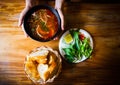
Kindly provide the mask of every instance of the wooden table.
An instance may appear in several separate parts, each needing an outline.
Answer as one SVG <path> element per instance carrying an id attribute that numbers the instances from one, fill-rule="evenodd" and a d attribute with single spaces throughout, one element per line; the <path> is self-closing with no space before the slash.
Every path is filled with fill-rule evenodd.
<path id="1" fill-rule="evenodd" d="M 120 5 L 119 3 L 115 4 L 109 3 L 110 4 L 104 3 L 93 3 L 95 2 L 90 3 L 82 2 L 78 3 L 74 2 L 65 2 L 63 7 L 63 11 L 65 19 L 65 30 L 69 29 L 70 28 L 81 28 L 87 30 L 92 36 L 94 40 L 94 51 L 92 55 L 92 58 L 78 64 L 70 64 L 63 60 L 63 66 L 61 74 L 57 77 L 53 83 L 47 84 L 48 85 L 119 85 L 120 83 L 120 10 Z M 24 70 L 24 60 L 26 55 L 33 49 L 37 47 L 42 46 L 44 45 L 49 46 L 56 50 L 58 50 L 59 39 L 54 41 L 46 42 L 44 43 L 33 40 L 30 38 L 26 38 L 23 33 L 21 29 L 17 27 L 18 19 L 19 15 L 21 11 L 24 7 L 25 5 L 24 0 L 1 0 L 0 3 L 0 85 L 33 85 L 33 84 L 26 76 Z"/>

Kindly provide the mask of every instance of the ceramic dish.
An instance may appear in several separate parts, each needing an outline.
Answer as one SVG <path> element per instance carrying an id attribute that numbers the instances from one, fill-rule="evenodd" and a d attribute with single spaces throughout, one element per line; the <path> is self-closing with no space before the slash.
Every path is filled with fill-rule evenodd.
<path id="1" fill-rule="evenodd" d="M 53 7 L 46 5 L 37 5 L 39 6 L 35 6 L 30 9 L 26 14 L 24 20 L 24 27 L 25 31 L 28 35 L 29 36 L 33 39 L 38 41 L 43 42 L 49 41 L 53 39 L 60 33 L 61 29 L 60 25 L 61 23 L 59 15 L 57 11 Z"/>
<path id="2" fill-rule="evenodd" d="M 83 61 L 89 58 L 90 58 L 91 54 L 93 50 L 93 40 L 91 36 L 88 32 L 83 29 L 78 29 L 74 28 L 76 29 L 71 29 L 65 32 L 60 39 L 59 44 L 59 49 L 60 53 L 64 59 L 71 63 L 78 63 Z M 79 43 L 77 46 L 76 41 L 78 41 L 74 39 L 73 35 L 71 35 L 70 30 L 71 30 L 73 34 L 73 31 L 78 31 L 79 33 L 78 32 Z M 83 45 L 85 44 L 84 42 L 86 38 L 86 42 L 88 42 L 87 47 Z M 66 39 L 67 37 L 68 39 L 68 40 Z M 86 54 L 87 52 L 88 54 L 88 55 Z M 79 59 L 78 57 L 79 55 Z"/>

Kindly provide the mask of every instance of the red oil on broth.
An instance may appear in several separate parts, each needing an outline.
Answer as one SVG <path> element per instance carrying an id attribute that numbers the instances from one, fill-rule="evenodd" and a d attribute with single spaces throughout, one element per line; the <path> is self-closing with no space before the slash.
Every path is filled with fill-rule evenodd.
<path id="1" fill-rule="evenodd" d="M 45 40 L 50 38 L 53 37 L 56 33 L 58 29 L 58 24 L 57 17 L 49 10 L 45 9 L 42 9 L 38 10 L 31 15 L 27 22 L 31 31 L 32 35 L 33 36 L 37 38 L 44 39 Z"/>

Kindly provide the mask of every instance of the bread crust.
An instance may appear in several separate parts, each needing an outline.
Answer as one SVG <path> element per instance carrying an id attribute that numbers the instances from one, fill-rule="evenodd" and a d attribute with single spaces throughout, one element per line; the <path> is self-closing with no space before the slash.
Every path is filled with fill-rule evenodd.
<path id="1" fill-rule="evenodd" d="M 44 83 L 51 82 L 55 79 L 53 78 L 56 78 L 61 71 L 62 64 L 61 62 L 61 58 L 57 51 L 54 50 L 49 47 L 42 46 L 42 47 L 37 48 L 29 53 L 29 55 L 27 55 L 27 57 L 25 61 L 25 71 L 28 76 L 33 82 L 42 84 Z M 44 67 L 41 67 L 42 66 Z"/>

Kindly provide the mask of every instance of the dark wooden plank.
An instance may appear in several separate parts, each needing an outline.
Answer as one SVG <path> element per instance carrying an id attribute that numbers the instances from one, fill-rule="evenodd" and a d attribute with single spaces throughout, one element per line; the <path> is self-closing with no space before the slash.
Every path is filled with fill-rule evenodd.
<path id="1" fill-rule="evenodd" d="M 63 59 L 62 71 L 60 75 L 56 78 L 52 85 L 116 85 L 120 84 L 120 62 L 119 64 L 120 58 L 120 13 L 119 8 L 120 10 L 120 5 L 119 3 L 115 4 L 109 3 L 99 3 L 99 1 L 93 1 L 93 0 L 90 2 L 87 0 L 86 1 L 74 2 L 69 1 L 64 3 L 63 7 L 63 11 L 65 19 L 65 30 L 72 28 L 81 28 L 86 30 L 90 33 L 93 38 L 94 42 L 94 50 L 92 56 L 92 58 L 78 64 L 70 64 L 68 63 Z M 10 1 L 8 0 L 3 0 L 5 1 L 0 1 L 0 85 L 33 85 L 33 84 L 26 76 L 24 70 L 24 64 L 25 56 L 33 49 L 40 46 L 46 45 L 51 47 L 54 49 L 59 51 L 58 48 L 59 40 L 47 42 L 45 43 L 35 41 L 29 38 L 25 38 L 21 29 L 17 27 L 18 20 L 20 12 L 21 12 L 25 5 L 24 0 L 19 1 L 15 0 Z M 54 1 L 53 0 L 48 4 L 54 5 Z M 51 83 L 49 83 L 45 85 L 51 85 Z"/>

